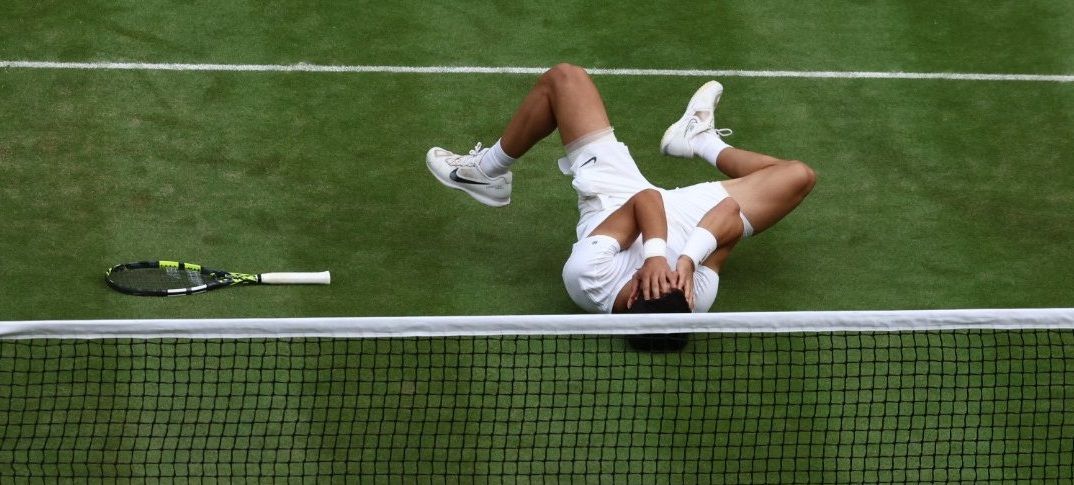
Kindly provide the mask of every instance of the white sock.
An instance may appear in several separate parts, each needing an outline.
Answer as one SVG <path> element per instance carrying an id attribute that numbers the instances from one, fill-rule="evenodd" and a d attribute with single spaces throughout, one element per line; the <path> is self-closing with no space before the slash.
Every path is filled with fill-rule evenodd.
<path id="1" fill-rule="evenodd" d="M 690 139 L 691 146 L 696 154 L 710 163 L 715 166 L 718 155 L 725 149 L 732 147 L 725 142 L 715 133 L 711 131 L 705 131 L 697 135 Z"/>
<path id="2" fill-rule="evenodd" d="M 479 163 L 479 168 L 486 176 L 495 177 L 508 173 L 510 165 L 514 163 L 516 159 L 511 157 L 504 152 L 499 139 L 483 156 Z"/>

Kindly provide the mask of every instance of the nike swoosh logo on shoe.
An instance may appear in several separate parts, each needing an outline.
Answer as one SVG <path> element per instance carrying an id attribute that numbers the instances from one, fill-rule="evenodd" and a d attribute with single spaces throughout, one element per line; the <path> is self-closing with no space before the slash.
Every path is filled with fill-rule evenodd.
<path id="1" fill-rule="evenodd" d="M 691 132 L 694 127 L 699 121 L 696 117 L 692 117 L 689 121 L 685 128 L 684 132 L 688 134 Z"/>
<path id="2" fill-rule="evenodd" d="M 458 169 L 454 169 L 449 175 L 450 179 L 456 182 L 467 184 L 482 185 L 490 185 L 489 183 L 476 181 L 471 180 L 460 177 L 457 174 Z"/>

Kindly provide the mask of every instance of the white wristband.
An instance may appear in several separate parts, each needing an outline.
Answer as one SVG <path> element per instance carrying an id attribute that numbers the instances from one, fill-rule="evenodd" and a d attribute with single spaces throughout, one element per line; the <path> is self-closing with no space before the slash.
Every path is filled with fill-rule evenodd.
<path id="1" fill-rule="evenodd" d="M 643 248 L 644 260 L 653 257 L 667 257 L 667 245 L 665 240 L 660 238 L 650 238 L 644 242 Z"/>
<path id="2" fill-rule="evenodd" d="M 682 256 L 686 256 L 694 262 L 695 268 L 699 267 L 717 248 L 717 238 L 709 231 L 700 227 L 695 227 L 691 233 L 681 253 Z"/>

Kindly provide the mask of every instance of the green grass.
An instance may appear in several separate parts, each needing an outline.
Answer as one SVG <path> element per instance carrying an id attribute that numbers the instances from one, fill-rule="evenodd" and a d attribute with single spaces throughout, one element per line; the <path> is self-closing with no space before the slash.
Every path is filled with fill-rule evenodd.
<path id="1" fill-rule="evenodd" d="M 1032 332 L 965 334 L 730 336 L 696 342 L 686 354 L 652 358 L 624 351 L 622 340 L 597 337 L 355 341 L 87 342 L 47 348 L 0 344 L 0 427 L 30 441 L 0 441 L 0 476 L 107 479 L 170 476 L 307 478 L 342 473 L 387 483 L 413 469 L 430 479 L 516 476 L 597 481 L 650 472 L 651 480 L 913 482 L 1068 480 L 1072 477 L 1070 332 L 1045 341 Z M 490 145 L 534 80 L 533 76 L 95 71 L 0 69 L 0 269 L 0 320 L 150 318 L 525 314 L 575 313 L 559 277 L 574 236 L 575 194 L 554 163 L 562 152 L 553 136 L 516 164 L 514 203 L 492 210 L 436 183 L 423 166 L 423 154 L 433 144 L 464 152 L 478 140 Z M 806 161 L 820 174 L 815 192 L 795 213 L 768 232 L 739 245 L 722 277 L 716 311 L 1073 306 L 1074 83 L 756 78 L 726 78 L 719 122 L 735 130 L 734 146 Z M 748 69 L 1074 74 L 1074 8 L 1062 1 L 783 1 L 627 3 L 610 6 L 578 2 L 182 2 L 15 2 L 0 17 L 0 60 L 117 61 L 266 64 L 547 66 L 564 61 L 592 67 Z M 720 177 L 704 163 L 660 157 L 657 139 L 703 78 L 597 76 L 611 119 L 646 175 L 661 186 L 681 186 Z M 136 298 L 112 292 L 103 282 L 104 269 L 119 262 L 157 258 L 186 260 L 241 271 L 333 271 L 329 287 L 246 287 L 175 299 Z M 65 407 L 82 410 L 83 424 L 67 426 Z M 688 435 L 677 428 L 699 423 L 705 433 Z"/>
<path id="2" fill-rule="evenodd" d="M 696 5 L 669 1 L 617 4 L 490 1 L 380 4 L 375 2 L 334 0 L 311 5 L 280 1 L 186 2 L 179 4 L 157 0 L 121 3 L 91 0 L 78 10 L 57 2 L 26 2 L 10 6 L 0 25 L 0 58 L 71 60 L 138 60 L 159 62 L 314 63 L 429 65 L 548 65 L 565 60 L 584 65 L 620 67 L 946 71 L 1068 74 L 1074 70 L 1074 61 L 1069 54 L 1074 45 L 1074 14 L 1064 1 L 1046 0 L 978 2 L 972 1 L 885 0 L 860 2 L 778 0 L 762 2 L 711 2 Z"/>
<path id="3" fill-rule="evenodd" d="M 199 316 L 273 316 L 566 313 L 574 311 L 558 276 L 572 241 L 576 211 L 570 182 L 554 167 L 561 150 L 549 139 L 517 164 L 514 204 L 496 211 L 439 186 L 421 165 L 425 149 L 437 143 L 463 152 L 477 139 L 489 144 L 533 80 L 525 76 L 366 75 L 30 71 L 5 71 L 2 90 L 13 115 L 2 120 L 7 216 L 0 248 L 8 256 L 0 315 L 7 319 Z M 1064 249 L 1074 230 L 1064 223 L 1074 198 L 1074 171 L 1066 168 L 1074 144 L 1068 134 L 1074 94 L 1068 85 L 930 81 L 728 79 L 720 120 L 737 131 L 729 141 L 738 146 L 809 162 L 820 173 L 817 189 L 799 210 L 771 231 L 741 245 L 724 275 L 717 311 L 750 310 L 1069 306 L 1074 257 Z M 720 176 L 702 162 L 662 158 L 655 140 L 697 83 L 695 79 L 598 77 L 619 137 L 630 146 L 641 167 L 658 184 L 677 187 Z M 101 280 L 105 268 L 121 261 L 159 258 L 187 260 L 240 271 L 333 270 L 331 287 L 245 288 L 174 300 L 138 299 L 108 291 Z M 60 270 L 72 276 L 64 285 L 41 274 Z M 471 115 L 475 98 L 494 108 Z"/>
<path id="4" fill-rule="evenodd" d="M 562 153 L 551 138 L 518 163 L 515 202 L 504 210 L 487 209 L 436 184 L 422 165 L 423 152 L 435 144 L 461 151 L 480 141 L 491 144 L 534 79 L 516 75 L 290 74 L 11 70 L 0 71 L 0 98 L 9 112 L 0 122 L 0 165 L 4 172 L 0 250 L 6 255 L 0 319 L 143 317 L 570 313 L 576 311 L 562 289 L 559 272 L 573 237 L 574 194 L 553 163 Z M 811 163 L 821 177 L 816 190 L 798 211 L 767 234 L 740 246 L 724 276 L 716 311 L 1070 306 L 1074 259 L 1064 246 L 1074 235 L 1067 221 L 1074 201 L 1071 128 L 1074 91 L 1069 84 L 949 81 L 728 78 L 719 122 L 736 130 L 733 145 Z M 1074 13 L 1059 2 L 977 3 L 877 2 L 861 5 L 820 2 L 713 3 L 697 12 L 669 4 L 638 9 L 504 2 L 433 5 L 415 17 L 410 7 L 348 2 L 311 7 L 277 3 L 101 5 L 75 11 L 50 3 L 20 5 L 0 23 L 0 59 L 189 62 L 541 66 L 565 60 L 589 66 L 626 67 L 883 70 L 1024 73 L 1074 73 L 1074 34 L 1064 27 Z M 686 185 L 720 176 L 702 163 L 660 158 L 654 145 L 701 78 L 598 77 L 614 124 L 646 174 L 661 185 Z M 108 265 L 137 259 L 182 259 L 239 271 L 332 270 L 335 282 L 328 288 L 248 288 L 168 302 L 132 298 L 107 291 L 100 278 Z M 69 281 L 43 276 L 63 271 Z"/>

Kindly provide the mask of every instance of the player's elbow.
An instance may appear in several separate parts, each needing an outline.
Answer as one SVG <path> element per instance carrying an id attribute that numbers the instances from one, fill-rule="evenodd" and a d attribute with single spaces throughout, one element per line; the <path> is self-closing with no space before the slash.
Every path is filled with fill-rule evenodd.
<path id="1" fill-rule="evenodd" d="M 721 246 L 732 244 L 743 237 L 745 229 L 741 215 L 741 207 L 735 199 L 729 197 L 724 199 L 706 213 L 698 225 L 714 235 Z"/>

